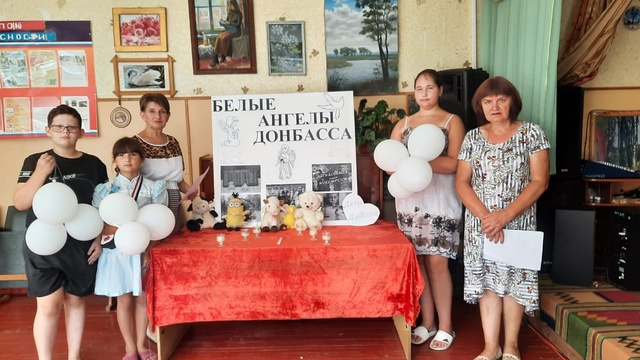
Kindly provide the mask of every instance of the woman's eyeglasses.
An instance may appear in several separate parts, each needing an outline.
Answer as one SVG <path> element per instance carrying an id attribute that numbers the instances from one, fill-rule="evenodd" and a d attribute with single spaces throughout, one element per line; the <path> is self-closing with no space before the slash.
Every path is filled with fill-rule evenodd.
<path id="1" fill-rule="evenodd" d="M 78 126 L 73 126 L 55 125 L 51 125 L 50 128 L 51 129 L 55 132 L 59 132 L 58 133 L 65 131 L 63 130 L 67 130 L 70 133 L 77 133 L 80 131 L 80 127 Z"/>

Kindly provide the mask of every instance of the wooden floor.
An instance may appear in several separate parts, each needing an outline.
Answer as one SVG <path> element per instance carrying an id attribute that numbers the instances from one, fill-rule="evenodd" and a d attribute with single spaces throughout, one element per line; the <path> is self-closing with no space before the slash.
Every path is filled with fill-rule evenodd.
<path id="1" fill-rule="evenodd" d="M 215 359 L 282 359 L 301 360 L 326 359 L 404 359 L 403 351 L 391 319 L 334 319 L 326 320 L 256 321 L 201 323 L 193 324 L 171 359 L 176 360 Z M 35 299 L 20 295 L 14 295 L 0 306 L 0 359 L 37 359 L 32 336 L 32 323 L 36 308 Z M 87 299 L 87 322 L 83 343 L 83 359 L 121 359 L 124 354 L 124 345 L 119 333 L 115 312 L 105 312 L 106 298 L 90 295 Z M 482 349 L 483 340 L 478 307 L 456 300 L 454 306 L 454 325 L 457 337 L 449 351 L 432 351 L 427 344 L 412 347 L 412 359 L 449 360 L 472 360 Z M 519 336 L 523 360 L 536 359 L 546 360 L 564 359 L 528 326 L 524 325 Z M 66 344 L 63 319 L 61 319 L 59 332 L 57 336 L 54 359 L 66 359 Z"/>

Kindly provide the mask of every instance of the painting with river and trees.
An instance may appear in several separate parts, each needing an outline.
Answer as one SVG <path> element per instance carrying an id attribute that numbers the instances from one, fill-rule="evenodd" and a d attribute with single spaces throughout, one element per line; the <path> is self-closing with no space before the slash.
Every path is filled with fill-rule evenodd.
<path id="1" fill-rule="evenodd" d="M 397 17 L 398 9 L 397 0 L 325 0 L 325 13 L 327 72 L 328 91 L 339 91 L 352 90 L 357 95 L 397 93 L 398 89 L 398 26 Z"/>

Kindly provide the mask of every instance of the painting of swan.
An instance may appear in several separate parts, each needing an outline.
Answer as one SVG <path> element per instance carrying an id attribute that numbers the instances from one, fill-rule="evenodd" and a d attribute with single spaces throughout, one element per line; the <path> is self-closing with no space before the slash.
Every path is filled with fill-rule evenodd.
<path id="1" fill-rule="evenodd" d="M 127 66 L 124 70 L 124 74 L 126 75 L 125 84 L 127 88 L 164 88 L 164 66 Z"/>

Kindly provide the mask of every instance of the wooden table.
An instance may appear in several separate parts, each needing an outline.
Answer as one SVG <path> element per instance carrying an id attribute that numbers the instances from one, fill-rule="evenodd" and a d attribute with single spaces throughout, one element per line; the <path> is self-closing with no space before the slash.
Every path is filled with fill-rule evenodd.
<path id="1" fill-rule="evenodd" d="M 379 221 L 374 225 L 362 227 L 342 226 L 325 227 L 318 235 L 318 240 L 311 242 L 308 230 L 300 237 L 295 230 L 261 233 L 258 239 L 251 233 L 248 241 L 243 241 L 239 231 L 232 232 L 207 229 L 196 232 L 184 231 L 152 249 L 147 291 L 148 311 L 151 324 L 157 327 L 159 356 L 161 360 L 168 359 L 191 323 L 215 321 L 393 317 L 406 357 L 410 358 L 410 325 L 414 324 L 420 308 L 419 297 L 424 286 L 413 247 L 392 222 Z M 329 231 L 331 235 L 330 245 L 326 246 L 320 238 L 323 231 Z M 217 246 L 216 235 L 226 233 L 224 247 Z"/>

